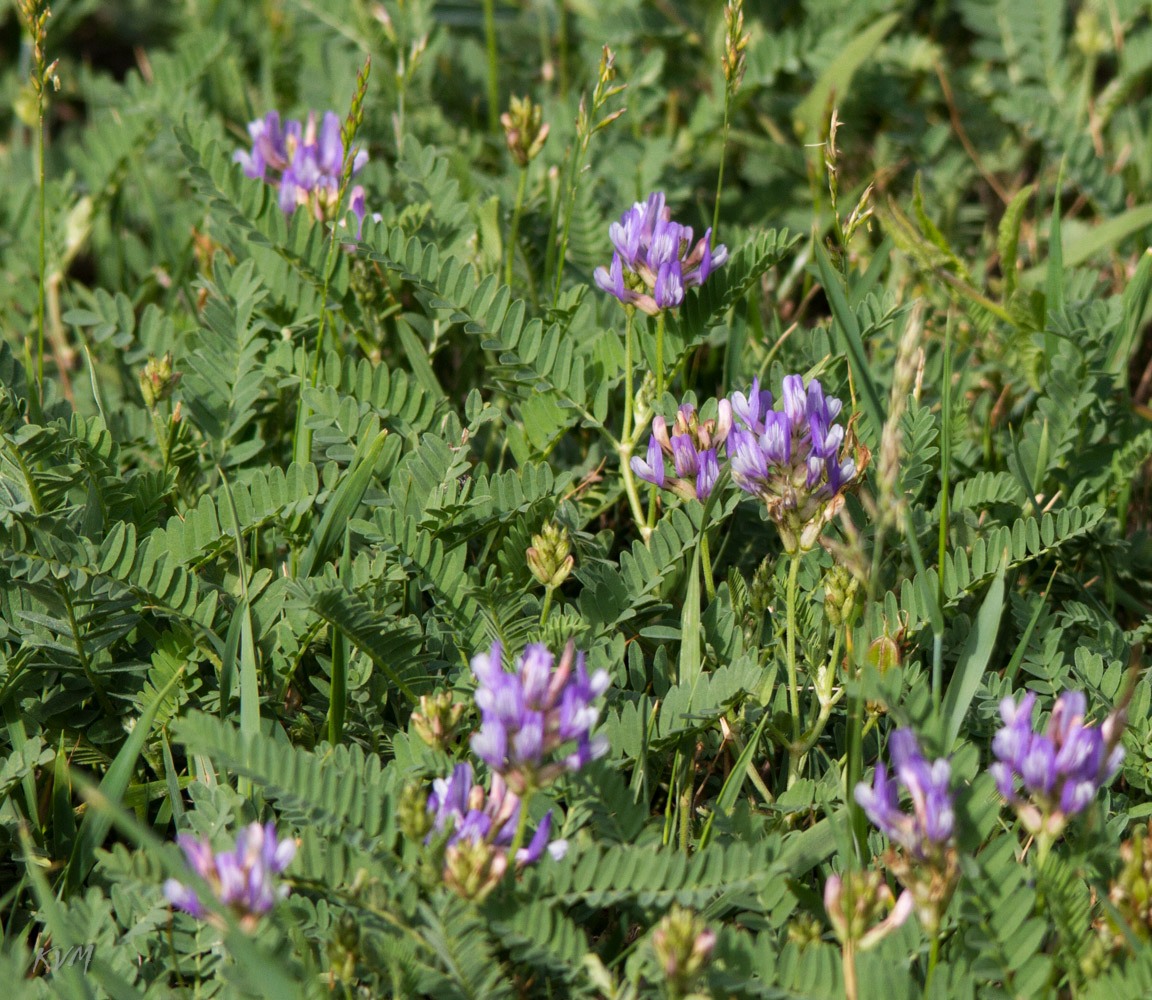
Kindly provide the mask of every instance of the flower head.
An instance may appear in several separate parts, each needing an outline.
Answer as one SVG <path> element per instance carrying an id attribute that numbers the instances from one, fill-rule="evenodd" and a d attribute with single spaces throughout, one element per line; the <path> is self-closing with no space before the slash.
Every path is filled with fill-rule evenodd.
<path id="1" fill-rule="evenodd" d="M 277 840 L 274 823 L 253 823 L 241 830 L 237 837 L 235 850 L 214 853 L 208 840 L 180 834 L 177 838 L 191 869 L 211 887 L 217 899 L 236 913 L 242 927 L 250 930 L 262 915 L 270 910 L 277 900 L 288 895 L 288 885 L 278 885 L 275 876 L 284 871 L 295 855 L 296 841 L 291 839 Z M 164 893 L 171 904 L 199 918 L 210 918 L 209 912 L 194 890 L 174 878 L 164 883 Z"/>
<path id="2" fill-rule="evenodd" d="M 999 704 L 1003 727 L 996 733 L 991 747 L 997 760 L 989 769 L 1002 796 L 1013 805 L 1029 833 L 1058 837 L 1069 817 L 1086 809 L 1100 789 L 1116 774 L 1125 755 L 1119 741 L 1123 726 L 1115 724 L 1111 716 L 1101 727 L 1085 725 L 1086 699 L 1082 692 L 1068 691 L 1058 697 L 1044 734 L 1033 730 L 1032 718 L 1036 700 L 1035 692 L 1027 692 L 1018 705 L 1008 696 Z"/>
<path id="3" fill-rule="evenodd" d="M 515 674 L 503 670 L 501 645 L 497 641 L 487 654 L 477 654 L 471 664 L 478 683 L 475 699 L 481 714 L 481 729 L 471 737 L 472 750 L 497 774 L 502 775 L 516 793 L 548 783 L 565 770 L 574 771 L 607 752 L 606 738 L 590 736 L 600 711 L 591 703 L 606 690 L 611 680 L 603 669 L 589 676 L 582 651 L 578 654 L 570 641 L 558 663 L 544 644 L 530 644 L 517 661 Z M 576 747 L 560 760 L 548 760 L 559 750 L 574 743 Z"/>
<path id="4" fill-rule="evenodd" d="M 709 962 L 718 938 L 702 917 L 692 911 L 674 904 L 652 933 L 652 945 L 659 965 L 675 996 L 687 995 Z"/>
<path id="5" fill-rule="evenodd" d="M 818 380 L 811 380 L 806 389 L 800 375 L 789 375 L 783 381 L 780 410 L 772 408 L 772 393 L 761 389 L 755 379 L 748 394 L 734 392 L 730 406 L 741 427 L 733 430 L 728 442 L 733 482 L 746 492 L 763 500 L 769 517 L 777 524 L 788 552 L 808 550 L 815 545 L 823 525 L 831 521 L 843 504 L 843 491 L 857 478 L 868 458 L 868 451 L 849 439 L 844 427 L 835 422 L 842 408 L 840 400 L 825 396 Z"/>
<path id="6" fill-rule="evenodd" d="M 717 418 L 701 421 L 692 403 L 685 403 L 679 409 L 671 431 L 662 415 L 655 418 L 645 461 L 635 456 L 631 460 L 632 471 L 641 479 L 659 487 L 668 489 L 685 499 L 707 500 L 720 475 L 718 450 L 727 440 L 732 424 L 732 406 L 726 399 L 719 402 Z M 665 457 L 671 460 L 675 476 L 666 475 Z"/>
<path id="7" fill-rule="evenodd" d="M 894 730 L 889 741 L 889 750 L 896 775 L 890 778 L 882 760 L 877 764 L 873 786 L 861 782 L 855 787 L 854 797 L 872 822 L 891 840 L 917 859 L 928 858 L 938 854 L 952 839 L 954 824 L 954 811 L 950 788 L 950 764 L 945 758 L 929 762 L 923 756 L 914 733 L 909 729 Z M 909 792 L 912 802 L 912 814 L 900 810 L 897 794 L 897 781 Z"/>
<path id="8" fill-rule="evenodd" d="M 831 873 L 826 880 L 824 892 L 824 907 L 837 937 L 843 945 L 852 942 L 862 951 L 869 950 L 902 925 L 914 908 L 914 901 L 911 893 L 905 890 L 897 900 L 893 895 L 879 870 L 851 870 L 843 876 Z M 851 893 L 844 893 L 844 880 L 850 881 Z"/>
<path id="9" fill-rule="evenodd" d="M 248 177 L 263 180 L 278 190 L 279 205 L 287 216 L 303 205 L 317 220 L 330 219 L 335 215 L 344 164 L 345 152 L 338 116 L 332 112 L 325 112 L 318 128 L 315 114 L 311 112 L 305 122 L 290 120 L 282 125 L 278 112 L 274 111 L 248 125 L 248 130 L 253 144 L 251 152 L 238 151 L 233 155 Z M 366 215 L 365 190 L 357 184 L 349 193 L 348 208 L 358 219 L 358 238 Z M 367 161 L 368 153 L 359 149 L 353 156 L 352 174 L 359 172 Z"/>
<path id="10" fill-rule="evenodd" d="M 494 772 L 488 794 L 479 784 L 474 784 L 472 766 L 466 762 L 456 765 L 449 779 L 436 779 L 426 805 L 432 820 L 432 830 L 426 839 L 430 840 L 437 834 L 447 834 L 445 861 L 445 882 L 466 898 L 481 898 L 494 888 L 509 866 L 508 852 L 513 844 L 522 806 L 520 798 L 510 790 L 500 774 Z M 562 857 L 568 844 L 561 840 L 550 843 L 552 815 L 550 810 L 542 819 L 528 845 L 518 850 L 514 863 L 519 867 L 535 863 L 547 851 L 555 858 Z"/>
<path id="11" fill-rule="evenodd" d="M 598 267 L 593 275 L 597 286 L 627 305 L 632 305 L 651 315 L 682 305 L 686 289 L 702 285 L 711 272 L 727 260 L 728 251 L 724 245 L 711 246 L 711 228 L 693 245 L 693 228 L 672 221 L 663 192 L 654 192 L 645 203 L 637 203 L 609 227 L 609 236 L 614 248 L 611 268 Z"/>
<path id="12" fill-rule="evenodd" d="M 890 777 L 882 760 L 877 765 L 873 785 L 858 783 L 853 796 L 869 818 L 900 850 L 890 849 L 883 857 L 885 863 L 906 889 L 922 924 L 930 930 L 937 927 L 954 891 L 959 875 L 957 852 L 953 843 L 954 807 L 950 787 L 950 765 L 947 759 L 927 760 L 923 755 L 915 735 L 910 729 L 899 728 L 889 737 L 889 752 L 896 776 Z M 912 814 L 900 809 L 897 793 L 897 782 L 911 795 Z"/>

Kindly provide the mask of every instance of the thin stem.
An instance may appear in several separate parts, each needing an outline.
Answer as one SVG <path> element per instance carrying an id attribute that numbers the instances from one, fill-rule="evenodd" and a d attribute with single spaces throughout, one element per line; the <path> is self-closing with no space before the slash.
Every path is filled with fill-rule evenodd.
<path id="1" fill-rule="evenodd" d="M 489 130 L 494 133 L 499 129 L 499 83 L 498 56 L 495 19 L 495 0 L 483 0 L 483 10 L 487 55 L 487 78 L 488 122 Z"/>
<path id="2" fill-rule="evenodd" d="M 644 509 L 637 488 L 634 474 L 630 464 L 633 445 L 621 443 L 618 449 L 622 479 L 634 522 L 637 526 L 646 545 L 653 530 L 646 520 Z"/>
<path id="3" fill-rule="evenodd" d="M 798 777 L 799 755 L 802 725 L 795 646 L 797 628 L 796 621 L 796 596 L 800 563 L 802 559 L 802 553 L 796 551 L 790 558 L 786 595 L 786 651 L 790 709 L 792 720 L 792 744 L 789 748 L 789 765 L 787 781 L 787 787 L 791 789 Z"/>
<path id="4" fill-rule="evenodd" d="M 519 226 L 526 189 L 528 172 L 527 164 L 521 168 L 517 192 L 510 227 L 508 240 L 507 257 L 505 265 L 505 284 L 511 286 L 513 279 L 513 270 Z"/>
<path id="5" fill-rule="evenodd" d="M 621 442 L 631 442 L 635 400 L 634 382 L 633 337 L 633 328 L 635 312 L 634 307 L 626 306 L 625 355 L 625 408 L 621 436 Z"/>
<path id="6" fill-rule="evenodd" d="M 707 597 L 710 602 L 715 600 L 716 593 L 706 525 L 701 529 L 700 544 L 700 550 L 704 584 Z"/>
<path id="7" fill-rule="evenodd" d="M 562 100 L 567 98 L 569 87 L 568 54 L 569 54 L 566 8 L 566 0 L 560 0 L 557 6 L 558 20 L 559 77 L 560 95 Z"/>
<path id="8" fill-rule="evenodd" d="M 661 845 L 667 847 L 671 840 L 672 830 L 674 819 L 674 806 L 677 800 L 673 792 L 673 786 L 680 771 L 681 750 L 677 749 L 675 753 L 672 768 L 672 776 L 669 782 L 669 790 L 666 800 L 664 822 Z"/>
<path id="9" fill-rule="evenodd" d="M 37 307 L 37 389 L 40 406 L 43 407 L 43 391 L 45 334 L 46 316 L 46 189 L 44 107 L 43 89 L 42 85 L 37 89 L 38 135 L 38 160 L 37 169 L 39 210 L 38 265 L 39 283 Z M 38 66 L 36 71 L 42 75 L 42 69 Z"/>
<path id="10" fill-rule="evenodd" d="M 645 538 L 649 537 L 655 528 L 657 508 L 657 491 L 654 487 L 650 492 L 647 516 L 645 524 L 645 529 L 642 529 L 642 534 L 646 528 Z"/>
<path id="11" fill-rule="evenodd" d="M 658 401 L 662 398 L 664 390 L 664 342 L 665 314 L 662 310 L 658 315 L 657 319 L 656 342 L 656 400 Z"/>
<path id="12" fill-rule="evenodd" d="M 357 77 L 357 87 L 349 117 L 341 131 L 341 137 L 344 147 L 344 159 L 341 180 L 331 221 L 330 238 L 324 265 L 316 344 L 309 379 L 301 378 L 296 422 L 293 439 L 293 456 L 298 463 L 307 464 L 311 455 L 312 431 L 306 424 L 310 411 L 305 400 L 306 391 L 315 385 L 318 379 L 326 330 L 330 284 L 334 272 L 337 249 L 340 243 L 339 227 L 352 177 L 356 150 L 353 141 L 362 117 L 362 109 L 371 63 L 369 56 Z"/>
<path id="13" fill-rule="evenodd" d="M 929 997 L 935 971 L 937 966 L 939 951 L 940 936 L 938 927 L 932 929 L 930 940 L 930 947 L 927 972 L 925 980 L 924 995 L 925 998 Z"/>
<path id="14" fill-rule="evenodd" d="M 829 663 L 826 672 L 828 684 L 820 693 L 820 708 L 812 727 L 803 737 L 800 745 L 798 766 L 802 767 L 807 754 L 812 750 L 829 721 L 833 709 L 843 697 L 843 690 L 833 695 L 837 662 L 843 634 L 842 630 L 837 630 Z"/>
<path id="15" fill-rule="evenodd" d="M 693 792 L 691 776 L 693 769 L 693 756 L 685 755 L 684 765 L 681 782 L 681 792 L 679 801 L 680 823 L 679 829 L 681 850 L 686 854 L 690 853 L 691 843 L 691 823 Z"/>
<path id="16" fill-rule="evenodd" d="M 938 559 L 937 604 L 940 609 L 944 609 L 944 568 L 947 551 L 949 510 L 952 413 L 951 374 L 951 341 L 952 319 L 949 315 L 944 338 L 944 374 L 942 391 L 941 438 L 940 456 L 941 466 L 941 491 L 940 498 L 941 510 L 938 534 Z M 934 702 L 938 707 L 941 703 L 942 689 L 942 668 L 940 655 L 934 655 L 932 678 L 932 690 Z M 938 634 L 934 636 L 936 646 L 942 653 L 942 635 Z"/>
<path id="17" fill-rule="evenodd" d="M 730 105 L 732 93 L 730 86 L 725 86 L 725 93 L 722 139 L 712 227 L 712 245 L 715 246 L 717 241 L 718 223 L 723 182 L 724 177 L 726 148 L 729 136 L 730 122 Z"/>
<path id="18" fill-rule="evenodd" d="M 553 595 L 555 588 L 551 585 L 546 585 L 545 591 L 545 595 L 540 618 L 540 626 L 543 627 L 546 623 L 550 612 L 553 599 Z"/>
<path id="19" fill-rule="evenodd" d="M 516 868 L 516 859 L 526 837 L 527 824 L 529 812 L 528 808 L 532 793 L 532 788 L 527 788 L 521 798 L 517 825 L 513 840 L 508 857 L 508 877 L 513 879 Z"/>
<path id="20" fill-rule="evenodd" d="M 634 308 L 626 306 L 625 357 L 624 384 L 625 388 L 625 408 L 618 451 L 622 477 L 634 521 L 646 544 L 653 530 L 646 519 L 630 462 L 636 443 L 633 425 L 635 402 L 633 342 Z"/>
<path id="21" fill-rule="evenodd" d="M 842 954 L 842 964 L 845 983 L 845 994 L 846 1000 L 858 1000 L 859 995 L 857 977 L 855 955 L 855 941 L 849 940 L 843 945 Z"/>

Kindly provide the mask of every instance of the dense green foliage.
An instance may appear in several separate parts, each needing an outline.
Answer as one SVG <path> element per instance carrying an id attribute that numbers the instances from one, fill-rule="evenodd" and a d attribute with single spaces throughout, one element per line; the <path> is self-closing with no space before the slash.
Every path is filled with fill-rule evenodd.
<path id="1" fill-rule="evenodd" d="M 1152 991 L 1152 923 L 1129 920 L 1135 865 L 1117 849 L 1152 817 L 1152 689 L 1135 667 L 1152 622 L 1150 294 L 1152 283 L 1152 16 L 1138 0 L 747 3 L 744 79 L 726 86 L 723 58 L 736 59 L 720 2 L 491 3 L 423 0 L 194 0 L 181 4 L 56 0 L 47 31 L 42 161 L 32 38 L 13 8 L 0 13 L 0 710 L 0 965 L 14 996 L 416 996 L 455 997 L 841 997 L 854 967 L 860 997 L 1129 997 Z M 609 754 L 530 797 L 534 821 L 550 808 L 568 854 L 542 858 L 480 900 L 461 898 L 442 881 L 443 846 L 412 834 L 430 783 L 470 756 L 475 653 L 571 640 L 613 678 L 600 719 Z M 630 503 L 621 469 L 647 444 L 646 420 L 694 399 L 706 413 L 757 375 L 773 393 L 795 371 L 840 397 L 872 462 L 793 579 L 775 527 L 742 493 Z M 851 798 L 897 725 L 913 726 L 931 757 L 951 756 L 957 799 L 958 886 L 935 936 L 914 920 L 848 961 L 821 902 L 828 875 L 875 866 L 886 845 Z M 1045 712 L 1063 690 L 1084 691 L 1093 721 L 1130 696 L 1123 770 L 1042 859 L 985 771 L 1003 697 L 1034 690 Z M 370 215 L 358 240 L 299 211 L 286 218 L 274 191 L 232 162 L 252 119 L 352 109 Z M 655 189 L 698 234 L 712 222 L 720 172 L 717 236 L 731 256 L 663 325 L 595 288 L 593 270 L 612 261 L 607 225 Z M 300 845 L 285 879 L 292 893 L 250 932 L 172 910 L 160 886 L 187 873 L 174 834 L 195 831 L 223 848 L 248 821 L 272 819 Z M 694 984 L 669 975 L 654 944 L 674 905 L 697 912 L 718 937 Z M 524 93 L 541 106 L 548 140 L 524 167 L 511 154 L 497 116 Z M 554 589 L 534 577 L 526 553 L 548 524 L 567 531 L 575 567 Z M 456 737 L 434 748 L 418 737 L 412 714 L 437 691 L 465 706 Z M 798 664 L 807 745 L 797 748 L 788 671 Z"/>

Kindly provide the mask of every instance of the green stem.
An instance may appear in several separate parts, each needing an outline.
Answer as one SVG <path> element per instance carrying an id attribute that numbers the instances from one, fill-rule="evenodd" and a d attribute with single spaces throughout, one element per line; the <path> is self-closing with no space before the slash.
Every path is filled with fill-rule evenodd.
<path id="1" fill-rule="evenodd" d="M 497 44 L 495 20 L 495 0 L 483 0 L 483 10 L 487 55 L 487 77 L 488 123 L 490 132 L 495 133 L 499 127 L 499 81 Z"/>
<path id="2" fill-rule="evenodd" d="M 691 821 L 693 790 L 691 778 L 693 767 L 693 757 L 685 754 L 685 759 L 681 782 L 681 792 L 679 801 L 680 823 L 679 830 L 681 850 L 686 854 L 690 853 L 691 843 Z"/>
<path id="3" fill-rule="evenodd" d="M 37 92 L 38 118 L 38 163 L 37 167 L 39 212 L 38 258 L 39 285 L 37 307 L 37 385 L 39 405 L 43 408 L 44 349 L 45 345 L 46 305 L 46 199 L 45 143 L 43 83 Z M 37 72 L 43 78 L 43 68 L 38 65 Z"/>
<path id="4" fill-rule="evenodd" d="M 829 683 L 820 691 L 820 707 L 817 717 L 809 731 L 805 733 L 802 739 L 799 755 L 799 766 L 803 766 L 806 755 L 812 750 L 829 721 L 833 709 L 842 697 L 843 691 L 838 695 L 832 696 L 835 683 L 836 669 L 843 632 L 837 630 L 829 663 L 826 674 Z"/>
<path id="5" fill-rule="evenodd" d="M 511 287 L 513 279 L 513 269 L 518 233 L 527 181 L 528 169 L 526 165 L 521 168 L 517 192 L 510 227 L 508 240 L 507 257 L 505 265 L 505 284 Z"/>
<path id="6" fill-rule="evenodd" d="M 568 56 L 568 38 L 566 8 L 566 0 L 560 0 L 557 6 L 558 22 L 559 76 L 560 96 L 563 101 L 567 98 L 569 87 Z"/>
<path id="7" fill-rule="evenodd" d="M 848 805 L 851 822 L 851 828 L 861 857 L 867 856 L 867 832 L 864 822 L 863 811 L 857 803 L 852 792 L 861 779 L 862 773 L 863 718 L 863 697 L 858 683 L 849 697 L 848 709 L 847 750 L 845 799 Z"/>
<path id="8" fill-rule="evenodd" d="M 633 328 L 635 312 L 634 307 L 626 306 L 625 355 L 625 407 L 621 437 L 621 442 L 632 442 L 632 425 L 634 413 L 635 398 L 634 385 Z"/>
<path id="9" fill-rule="evenodd" d="M 630 463 L 632 452 L 632 444 L 621 443 L 618 450 L 621 472 L 625 490 L 634 522 L 641 534 L 642 539 L 647 543 L 651 535 L 653 529 L 646 521 L 644 509 L 638 492 L 634 475 Z"/>
<path id="10" fill-rule="evenodd" d="M 927 971 L 925 981 L 924 994 L 925 1000 L 930 996 L 930 991 L 938 961 L 940 936 L 938 927 L 933 929 L 930 938 L 930 947 Z"/>
<path id="11" fill-rule="evenodd" d="M 851 938 L 843 944 L 842 956 L 842 964 L 845 983 L 845 1000 L 859 1000 L 859 994 L 855 955 L 855 942 Z"/>
<path id="12" fill-rule="evenodd" d="M 941 512 L 938 533 L 938 559 L 937 604 L 942 611 L 945 605 L 944 570 L 948 538 L 950 480 L 950 450 L 952 423 L 951 315 L 949 315 L 944 338 L 944 372 L 942 392 L 941 439 L 940 455 L 941 467 L 941 492 L 940 496 Z M 934 637 L 935 652 L 932 675 L 932 692 L 935 705 L 940 707 L 942 695 L 942 634 L 937 633 Z"/>
<path id="13" fill-rule="evenodd" d="M 622 477 L 634 521 L 647 544 L 652 528 L 647 522 L 630 463 L 636 442 L 633 425 L 635 401 L 633 341 L 634 308 L 626 306 L 625 355 L 624 383 L 625 387 L 625 407 L 620 441 L 617 449 L 619 457 Z"/>
<path id="14" fill-rule="evenodd" d="M 722 139 L 712 227 L 711 243 L 714 247 L 717 241 L 718 223 L 724 175 L 726 146 L 729 138 L 730 118 L 731 87 L 725 86 L 725 94 Z"/>
<path id="15" fill-rule="evenodd" d="M 550 612 L 553 599 L 554 587 L 546 584 L 545 595 L 540 618 L 540 626 L 543 627 L 546 623 Z"/>
<path id="16" fill-rule="evenodd" d="M 669 781 L 669 789 L 665 805 L 665 812 L 661 845 L 667 847 L 671 840 L 674 817 L 674 808 L 678 798 L 673 793 L 675 783 L 680 772 L 681 751 L 677 749 L 675 753 L 672 768 L 672 775 Z"/>
<path id="17" fill-rule="evenodd" d="M 326 330 L 330 284 L 335 269 L 336 253 L 340 244 L 339 227 L 352 177 L 355 154 L 354 140 L 364 98 L 371 62 L 369 57 L 357 78 L 357 90 L 354 96 L 350 118 L 353 123 L 341 132 L 345 148 L 343 168 L 334 211 L 331 216 L 330 237 L 324 265 L 322 290 L 316 342 L 310 377 L 306 380 L 302 375 L 293 440 L 293 458 L 302 465 L 308 462 L 311 454 L 312 432 L 306 425 L 310 411 L 305 401 L 305 394 L 308 388 L 315 386 L 318 379 Z"/>
<path id="18" fill-rule="evenodd" d="M 520 810 L 514 838 L 508 854 L 508 877 L 513 879 L 516 868 L 516 859 L 526 837 L 527 826 L 529 811 L 528 807 L 532 794 L 532 788 L 525 790 L 520 802 Z"/>
<path id="19" fill-rule="evenodd" d="M 658 315 L 657 319 L 656 342 L 656 400 L 658 401 L 662 398 L 664 390 L 664 342 L 665 314 L 662 310 Z"/>
<path id="20" fill-rule="evenodd" d="M 707 597 L 710 602 L 715 600 L 716 593 L 706 525 L 701 528 L 700 545 L 700 550 L 704 584 Z"/>
<path id="21" fill-rule="evenodd" d="M 791 789 L 798 777 L 799 759 L 802 725 L 798 675 L 795 646 L 797 628 L 796 621 L 796 599 L 798 576 L 802 553 L 796 552 L 791 555 L 790 559 L 786 595 L 786 650 L 790 711 L 792 719 L 792 744 L 789 748 L 789 764 L 787 782 L 787 787 Z"/>

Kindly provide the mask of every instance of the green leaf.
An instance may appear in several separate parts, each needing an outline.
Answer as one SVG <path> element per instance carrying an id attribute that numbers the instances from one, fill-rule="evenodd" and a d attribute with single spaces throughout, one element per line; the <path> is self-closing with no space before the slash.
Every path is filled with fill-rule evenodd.
<path id="1" fill-rule="evenodd" d="M 796 108 L 793 118 L 797 130 L 807 139 L 820 134 L 823 121 L 834 101 L 845 97 L 855 73 L 873 54 L 885 37 L 900 20 L 900 13 L 892 13 L 878 19 L 843 45 L 838 55 L 825 69 L 806 98 Z"/>
<path id="2" fill-rule="evenodd" d="M 1030 198 L 1035 189 L 1035 185 L 1026 185 L 1012 199 L 1005 211 L 998 228 L 998 249 L 1000 260 L 1000 268 L 1003 278 L 1002 301 L 1006 304 L 1017 288 L 1018 280 L 1018 263 L 1017 259 L 1019 236 L 1025 209 Z"/>
<path id="3" fill-rule="evenodd" d="M 171 691 L 175 689 L 185 670 L 180 669 L 145 709 L 99 785 L 100 794 L 114 802 L 121 801 L 129 785 L 139 757 L 151 729 L 158 710 Z M 102 843 L 111 825 L 111 820 L 106 814 L 90 809 L 85 813 L 68 863 L 66 880 L 70 891 L 75 891 L 94 864 L 96 848 Z"/>
<path id="4" fill-rule="evenodd" d="M 1137 206 L 1108 219 L 1082 235 L 1070 232 L 1062 240 L 1063 267 L 1072 268 L 1085 263 L 1101 252 L 1112 249 L 1124 240 L 1136 235 L 1152 226 L 1152 203 Z M 1055 239 L 1059 230 L 1056 214 L 1052 220 L 1055 229 L 1050 238 Z"/>
<path id="5" fill-rule="evenodd" d="M 382 429 L 368 445 L 366 438 L 361 441 L 349 472 L 341 482 L 324 512 L 319 526 L 301 557 L 297 575 L 302 578 L 310 576 L 317 565 L 327 559 L 338 539 L 342 537 L 345 527 L 354 515 L 374 475 L 376 462 L 382 452 L 388 431 Z"/>
<path id="6" fill-rule="evenodd" d="M 962 650 L 943 702 L 943 716 L 945 729 L 944 752 L 950 751 L 958 736 L 965 716 L 982 679 L 994 649 L 1004 604 L 1005 578 L 1007 559 L 1006 554 L 983 602 Z"/>
<path id="7" fill-rule="evenodd" d="M 877 440 L 884 424 L 884 412 L 877 387 L 871 373 L 856 317 L 849 305 L 840 278 L 834 269 L 824 248 L 818 244 L 814 248 L 822 283 L 837 325 L 842 332 L 853 372 L 860 387 L 866 412 L 870 420 Z"/>

